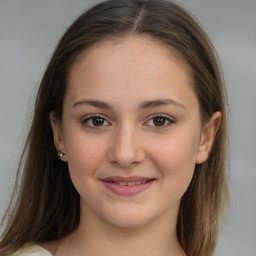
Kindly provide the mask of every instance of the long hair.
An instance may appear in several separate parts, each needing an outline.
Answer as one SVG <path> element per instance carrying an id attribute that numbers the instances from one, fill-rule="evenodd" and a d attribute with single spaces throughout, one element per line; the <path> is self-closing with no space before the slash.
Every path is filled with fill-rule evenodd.
<path id="1" fill-rule="evenodd" d="M 225 89 L 216 53 L 208 37 L 191 15 L 177 4 L 162 0 L 109 0 L 98 4 L 81 15 L 66 31 L 57 46 L 43 76 L 35 102 L 33 119 L 20 162 L 17 176 L 16 185 L 11 202 L 4 218 L 0 246 L 0 254 L 5 255 L 16 250 L 27 243 L 36 243 L 57 240 L 62 238 L 77 228 L 80 216 L 80 207 L 79 196 L 70 179 L 67 164 L 58 159 L 53 141 L 53 136 L 48 113 L 55 111 L 57 119 L 62 119 L 63 100 L 68 82 L 69 71 L 81 52 L 92 45 L 109 37 L 121 37 L 129 34 L 148 35 L 173 48 L 179 53 L 191 69 L 190 79 L 199 102 L 202 123 L 207 122 L 214 112 L 218 111 L 222 112 L 222 120 L 209 157 L 205 163 L 196 166 L 193 178 L 191 183 L 181 200 L 177 226 L 177 234 L 181 245 L 188 256 L 213 256 L 218 236 L 220 219 L 225 205 L 228 200 L 228 191 L 225 171 L 227 138 L 226 105 Z"/>

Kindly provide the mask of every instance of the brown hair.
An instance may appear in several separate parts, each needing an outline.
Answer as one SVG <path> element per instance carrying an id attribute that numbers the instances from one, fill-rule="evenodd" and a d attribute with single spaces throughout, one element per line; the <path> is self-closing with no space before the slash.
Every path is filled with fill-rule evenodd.
<path id="1" fill-rule="evenodd" d="M 36 243 L 57 240 L 72 232 L 78 226 L 80 214 L 79 196 L 70 179 L 66 163 L 58 160 L 53 142 L 53 136 L 49 118 L 49 113 L 54 110 L 57 118 L 62 119 L 62 108 L 69 72 L 76 59 L 83 50 L 94 44 L 111 36 L 118 37 L 131 33 L 148 35 L 170 46 L 180 53 L 191 69 L 191 77 L 194 89 L 199 100 L 202 122 L 206 122 L 216 110 L 222 112 L 222 120 L 213 145 L 210 156 L 206 162 L 195 167 L 195 171 L 191 184 L 182 198 L 178 217 L 177 232 L 180 243 L 188 256 L 213 256 L 218 236 L 219 220 L 228 197 L 228 192 L 225 173 L 226 149 L 227 139 L 225 90 L 217 58 L 213 47 L 207 36 L 195 20 L 181 7 L 171 2 L 159 0 L 109 0 L 96 5 L 80 16 L 67 30 L 61 39 L 49 63 L 41 82 L 35 103 L 34 116 L 21 159 L 17 177 L 19 177 L 22 169 L 21 179 L 16 179 L 17 188 L 4 219 L 4 229 L 1 236 L 0 249 L 1 256 L 16 250 L 28 242 Z"/>

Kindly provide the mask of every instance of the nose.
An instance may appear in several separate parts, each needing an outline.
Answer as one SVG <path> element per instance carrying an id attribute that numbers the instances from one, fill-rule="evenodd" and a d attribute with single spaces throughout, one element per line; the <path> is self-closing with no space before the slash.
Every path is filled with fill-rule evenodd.
<path id="1" fill-rule="evenodd" d="M 112 164 L 117 165 L 122 168 L 129 168 L 137 165 L 142 162 L 145 158 L 145 151 L 143 148 L 142 144 L 142 139 L 139 132 L 136 129 L 132 124 L 127 124 L 115 129 L 117 130 L 115 132 L 113 135 L 113 140 L 111 144 L 112 146 L 109 152 L 109 158 Z"/>

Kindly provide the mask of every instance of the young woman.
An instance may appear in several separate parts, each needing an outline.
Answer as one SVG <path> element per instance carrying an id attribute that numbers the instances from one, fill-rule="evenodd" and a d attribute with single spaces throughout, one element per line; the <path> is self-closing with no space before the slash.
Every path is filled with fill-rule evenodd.
<path id="1" fill-rule="evenodd" d="M 68 29 L 61 39 L 43 76 L 35 104 L 34 116 L 21 161 L 19 171 L 23 172 L 18 193 L 15 193 L 6 215 L 0 245 L 0 254 L 17 256 L 42 255 L 71 255 L 82 256 L 104 255 L 213 256 L 217 241 L 220 217 L 228 198 L 228 193 L 225 174 L 226 131 L 225 91 L 214 50 L 206 35 L 191 16 L 182 8 L 170 2 L 155 0 L 109 0 L 95 6 L 80 16 Z"/>

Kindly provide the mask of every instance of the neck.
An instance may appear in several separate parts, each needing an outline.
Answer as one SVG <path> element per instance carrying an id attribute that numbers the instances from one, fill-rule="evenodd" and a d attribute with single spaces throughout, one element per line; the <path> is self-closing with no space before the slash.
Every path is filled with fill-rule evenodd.
<path id="1" fill-rule="evenodd" d="M 99 255 L 113 255 L 113 256 L 117 255 L 128 256 L 132 255 L 136 256 L 138 255 L 142 256 L 146 255 L 173 256 L 185 256 L 185 255 L 178 241 L 176 233 L 177 211 L 174 216 L 168 215 L 160 217 L 146 224 L 135 227 L 120 227 L 113 225 L 90 213 L 90 210 L 86 209 L 86 214 L 81 213 L 82 217 L 79 226 L 75 232 L 73 232 L 70 244 L 70 249 L 71 255 L 77 255 L 75 256 L 86 255 L 90 256 Z"/>

